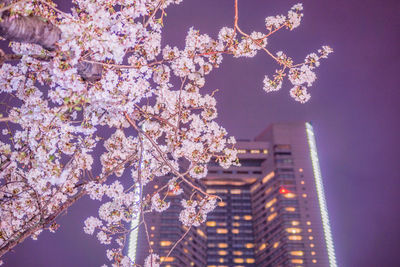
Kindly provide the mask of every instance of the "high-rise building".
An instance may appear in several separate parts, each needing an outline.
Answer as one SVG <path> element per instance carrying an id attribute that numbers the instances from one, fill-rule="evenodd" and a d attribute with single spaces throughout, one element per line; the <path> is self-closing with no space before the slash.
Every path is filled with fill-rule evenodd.
<path id="1" fill-rule="evenodd" d="M 241 166 L 224 169 L 216 164 L 210 164 L 207 177 L 201 180 L 208 193 L 216 194 L 222 199 L 215 210 L 208 215 L 206 225 L 192 229 L 184 240 L 164 262 L 161 266 L 197 266 L 218 267 L 244 266 L 248 267 L 307 266 L 337 266 L 334 251 L 316 147 L 313 129 L 310 123 L 278 123 L 270 126 L 252 141 L 238 141 L 236 146 Z M 181 235 L 185 231 L 178 220 L 179 208 L 179 199 L 172 197 L 169 213 L 175 212 L 174 219 L 162 214 L 155 215 L 151 223 L 154 230 L 152 241 L 162 257 L 178 238 L 178 231 Z M 168 234 L 173 228 L 177 231 L 174 236 Z"/>

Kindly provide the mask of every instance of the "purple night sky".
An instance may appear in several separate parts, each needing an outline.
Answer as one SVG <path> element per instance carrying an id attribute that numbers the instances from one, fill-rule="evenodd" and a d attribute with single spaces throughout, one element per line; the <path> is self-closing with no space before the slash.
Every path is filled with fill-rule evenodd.
<path id="1" fill-rule="evenodd" d="M 282 91 L 268 94 L 261 90 L 264 75 L 271 75 L 277 66 L 264 52 L 251 59 L 236 59 L 226 56 L 221 67 L 210 74 L 206 79 L 206 90 L 220 89 L 216 96 L 219 103 L 219 122 L 233 135 L 240 139 L 254 137 L 270 123 L 282 121 L 312 121 L 315 131 L 338 265 L 351 267 L 400 266 L 400 232 L 399 228 L 400 214 L 400 169 L 399 164 L 400 96 L 398 63 L 400 59 L 400 16 L 400 0 L 365 0 L 311 1 L 303 1 L 305 15 L 300 27 L 291 32 L 283 31 L 269 38 L 269 49 L 274 52 L 282 50 L 301 62 L 308 53 L 315 51 L 323 45 L 330 45 L 335 51 L 317 70 L 317 80 L 310 90 L 311 100 L 306 104 L 299 104 L 289 97 L 290 82 L 284 83 Z M 85 199 L 74 206 L 57 221 L 62 225 L 56 234 L 46 233 L 41 234 L 38 241 L 27 240 L 4 258 L 6 266 L 28 266 L 32 267 L 55 266 L 99 266 L 107 262 L 104 247 L 97 242 L 96 237 L 85 235 L 82 228 L 84 218 L 97 212 L 98 202 Z M 164 44 L 183 46 L 186 31 L 192 26 L 215 37 L 222 26 L 233 26 L 233 0 L 185 0 L 181 5 L 172 7 L 167 10 Z M 282 0 L 240 0 L 239 5 L 239 25 L 247 32 L 254 30 L 263 31 L 264 18 L 270 15 L 285 14 L 296 1 Z"/>

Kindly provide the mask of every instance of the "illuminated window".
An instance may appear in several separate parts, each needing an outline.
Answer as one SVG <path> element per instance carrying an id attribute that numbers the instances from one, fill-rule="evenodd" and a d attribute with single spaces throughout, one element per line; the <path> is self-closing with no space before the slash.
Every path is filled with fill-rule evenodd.
<path id="1" fill-rule="evenodd" d="M 219 263 L 224 263 L 224 259 L 222 258 L 220 258 L 219 261 Z M 222 265 L 217 266 L 220 267 Z"/>
<path id="2" fill-rule="evenodd" d="M 218 201 L 218 206 L 223 207 L 227 205 L 226 202 L 220 201 L 219 203 Z"/>
<path id="3" fill-rule="evenodd" d="M 299 168 L 299 172 L 303 172 L 303 169 L 301 168 Z"/>
<path id="4" fill-rule="evenodd" d="M 254 192 L 256 190 L 258 190 L 256 189 L 260 187 L 260 183 L 259 185 L 258 183 L 254 185 L 250 190 L 252 192 Z"/>
<path id="5" fill-rule="evenodd" d="M 267 195 L 272 191 L 272 187 L 270 187 L 265 190 L 265 195 Z"/>
<path id="6" fill-rule="evenodd" d="M 275 242 L 273 245 L 273 248 L 277 248 L 279 246 L 279 242 Z"/>
<path id="7" fill-rule="evenodd" d="M 293 256 L 303 256 L 304 254 L 304 252 L 302 251 L 292 251 L 289 253 Z"/>
<path id="8" fill-rule="evenodd" d="M 270 212 L 274 212 L 275 211 L 275 207 L 271 207 L 270 210 Z"/>
<path id="9" fill-rule="evenodd" d="M 222 194 L 220 193 L 224 194 L 228 193 L 228 190 L 226 189 L 207 189 L 206 192 L 210 194 L 215 194 L 219 193 Z"/>
<path id="10" fill-rule="evenodd" d="M 205 238 L 206 236 L 202 230 L 198 229 L 197 228 L 197 232 L 200 236 Z"/>
<path id="11" fill-rule="evenodd" d="M 158 189 L 159 186 L 158 185 L 154 185 L 154 189 Z"/>
<path id="12" fill-rule="evenodd" d="M 254 244 L 252 243 L 248 243 L 244 246 L 247 248 L 253 248 L 254 246 Z"/>
<path id="13" fill-rule="evenodd" d="M 218 251 L 218 255 L 224 256 L 227 255 L 227 251 L 223 250 L 219 250 L 221 251 Z"/>
<path id="14" fill-rule="evenodd" d="M 316 252 L 315 251 L 311 251 L 311 255 L 316 255 Z"/>
<path id="15" fill-rule="evenodd" d="M 276 200 L 278 199 L 274 198 L 272 199 L 266 203 L 265 208 L 267 209 L 273 205 L 278 201 Z"/>
<path id="16" fill-rule="evenodd" d="M 190 264 L 191 266 L 195 266 L 193 265 L 196 263 L 192 262 Z"/>
<path id="17" fill-rule="evenodd" d="M 302 196 L 304 198 L 308 197 L 307 196 L 307 194 L 303 193 Z"/>
<path id="18" fill-rule="evenodd" d="M 286 207 L 285 210 L 290 212 L 294 212 L 296 210 L 295 207 Z"/>
<path id="19" fill-rule="evenodd" d="M 244 149 L 239 149 L 238 148 L 237 153 L 241 153 L 240 154 L 246 153 L 246 150 Z"/>
<path id="20" fill-rule="evenodd" d="M 215 265 L 209 265 L 206 267 L 218 267 Z"/>
<path id="21" fill-rule="evenodd" d="M 239 234 L 239 229 L 232 229 L 232 233 L 235 234 Z"/>
<path id="22" fill-rule="evenodd" d="M 242 258 L 234 258 L 233 262 L 234 260 L 234 263 L 244 263 L 244 259 Z"/>
<path id="23" fill-rule="evenodd" d="M 289 240 L 294 241 L 298 241 L 302 240 L 302 236 L 298 235 L 289 235 L 288 238 Z"/>
<path id="24" fill-rule="evenodd" d="M 266 149 L 264 149 L 263 152 L 264 154 L 268 154 L 268 150 Z"/>
<path id="25" fill-rule="evenodd" d="M 216 226 L 216 222 L 214 221 L 208 221 L 207 220 L 206 225 L 210 227 L 215 227 Z"/>
<path id="26" fill-rule="evenodd" d="M 301 184 L 304 185 L 305 183 L 305 181 L 301 181 Z"/>
<path id="27" fill-rule="evenodd" d="M 314 264 L 318 262 L 316 261 L 318 260 L 314 259 L 312 261 Z"/>
<path id="28" fill-rule="evenodd" d="M 313 236 L 309 236 L 309 239 L 312 240 L 314 239 Z"/>
<path id="29" fill-rule="evenodd" d="M 167 196 L 175 196 L 175 193 L 171 191 L 168 191 L 167 194 Z"/>
<path id="30" fill-rule="evenodd" d="M 217 225 L 220 226 L 226 227 L 227 225 L 227 223 L 225 222 L 218 222 Z"/>
<path id="31" fill-rule="evenodd" d="M 171 262 L 175 260 L 175 258 L 173 257 L 160 257 L 160 261 L 163 262 Z"/>
<path id="32" fill-rule="evenodd" d="M 267 217 L 267 221 L 269 222 L 272 221 L 275 217 L 276 219 L 277 213 L 277 212 L 273 213 Z"/>
<path id="33" fill-rule="evenodd" d="M 303 264 L 303 260 L 301 259 L 292 259 L 291 262 L 297 264 Z"/>
<path id="34" fill-rule="evenodd" d="M 284 194 L 283 193 L 283 197 L 288 198 L 292 198 L 296 197 L 296 194 L 295 194 L 291 192 L 288 193 Z"/>
<path id="35" fill-rule="evenodd" d="M 238 222 L 234 222 L 233 221 L 232 226 L 237 227 L 241 226 L 240 225 L 240 223 Z"/>
<path id="36" fill-rule="evenodd" d="M 169 246 L 173 243 L 170 241 L 160 241 L 160 246 L 165 247 L 165 246 Z"/>
<path id="37" fill-rule="evenodd" d="M 228 244 L 226 243 L 219 243 L 218 246 L 220 248 L 227 248 L 228 246 Z"/>
<path id="38" fill-rule="evenodd" d="M 312 244 L 310 244 L 310 247 L 313 248 L 315 246 L 312 242 Z"/>
<path id="39" fill-rule="evenodd" d="M 219 234 L 227 234 L 228 232 L 228 230 L 224 228 L 218 228 L 216 232 Z"/>
<path id="40" fill-rule="evenodd" d="M 233 219 L 236 220 L 240 220 L 240 216 L 233 216 Z"/>
<path id="41" fill-rule="evenodd" d="M 154 241 L 150 241 L 150 245 L 154 245 Z"/>
<path id="42" fill-rule="evenodd" d="M 233 255 L 237 256 L 241 256 L 243 253 L 242 251 L 233 251 Z"/>
<path id="43" fill-rule="evenodd" d="M 265 249 L 267 245 L 265 244 L 267 243 L 264 243 L 260 245 L 258 250 L 260 251 Z"/>
<path id="44" fill-rule="evenodd" d="M 250 149 L 250 153 L 255 154 L 260 153 L 260 150 L 256 149 L 252 149 L 251 151 Z"/>
<path id="45" fill-rule="evenodd" d="M 252 218 L 252 216 L 250 215 L 245 215 L 243 216 L 244 220 L 251 220 Z"/>
<path id="46" fill-rule="evenodd" d="M 273 170 L 272 172 L 271 172 L 265 176 L 262 180 L 262 183 L 266 183 L 267 182 L 275 176 L 275 174 Z"/>
<path id="47" fill-rule="evenodd" d="M 151 226 L 150 228 L 153 232 L 155 230 L 155 226 Z"/>
<path id="48" fill-rule="evenodd" d="M 251 258 L 248 258 L 246 259 L 246 263 L 252 264 L 250 263 L 255 263 L 255 259 Z"/>
<path id="49" fill-rule="evenodd" d="M 301 223 L 298 221 L 293 221 L 291 223 L 293 226 L 297 226 Z"/>
<path id="50" fill-rule="evenodd" d="M 187 255 L 189 253 L 188 249 L 184 248 L 183 250 Z"/>
<path id="51" fill-rule="evenodd" d="M 286 231 L 289 233 L 293 234 L 297 234 L 301 232 L 302 230 L 300 228 L 296 228 L 292 227 L 293 228 L 286 228 Z"/>
<path id="52" fill-rule="evenodd" d="M 309 231 L 311 234 L 312 230 L 313 229 L 308 229 L 308 233 Z"/>
<path id="53" fill-rule="evenodd" d="M 217 194 L 218 193 L 227 194 L 228 192 L 228 190 L 226 189 L 216 189 Z"/>
<path id="54" fill-rule="evenodd" d="M 306 225 L 311 225 L 311 222 L 309 221 L 305 222 L 308 224 Z"/>
<path id="55" fill-rule="evenodd" d="M 206 246 L 213 248 L 211 247 L 215 247 L 215 243 L 208 243 L 208 245 Z"/>
<path id="56" fill-rule="evenodd" d="M 153 232 L 151 235 L 150 233 L 150 237 L 153 238 L 154 236 Z"/>
<path id="57" fill-rule="evenodd" d="M 231 192 L 229 193 L 234 194 L 241 194 L 241 190 L 239 189 L 233 189 L 229 191 Z"/>

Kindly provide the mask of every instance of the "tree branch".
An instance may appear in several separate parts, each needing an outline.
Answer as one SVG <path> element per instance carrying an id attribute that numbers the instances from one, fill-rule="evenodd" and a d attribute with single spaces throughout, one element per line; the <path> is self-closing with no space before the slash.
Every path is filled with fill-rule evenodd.
<path id="1" fill-rule="evenodd" d="M 44 226 L 49 224 L 50 223 L 55 219 L 64 211 L 67 209 L 78 200 L 87 193 L 85 189 L 83 189 L 83 190 L 73 197 L 69 199 L 55 212 L 50 215 L 46 218 L 41 220 L 33 226 L 28 228 L 28 229 L 23 232 L 0 248 L 0 258 L 6 253 L 17 245 L 25 240 L 25 239 L 44 227 Z M 37 217 L 38 215 L 34 216 Z"/>

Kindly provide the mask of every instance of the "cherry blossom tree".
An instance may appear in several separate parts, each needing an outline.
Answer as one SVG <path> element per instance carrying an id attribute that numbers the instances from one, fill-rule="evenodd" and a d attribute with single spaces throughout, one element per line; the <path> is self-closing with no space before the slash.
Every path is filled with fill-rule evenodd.
<path id="1" fill-rule="evenodd" d="M 178 219 L 189 229 L 203 223 L 216 205 L 218 197 L 206 193 L 195 181 L 207 176 L 207 164 L 214 159 L 224 168 L 239 163 L 236 156 L 235 139 L 228 136 L 226 130 L 216 122 L 217 112 L 214 93 L 204 93 L 205 77 L 221 64 L 224 56 L 253 57 L 259 52 L 267 53 L 278 66 L 274 75 L 266 76 L 261 86 L 267 93 L 281 89 L 285 75 L 293 86 L 289 93 L 296 101 L 305 102 L 311 97 L 307 90 L 316 79 L 315 68 L 333 51 L 327 46 L 306 56 L 303 62 L 296 63 L 282 51 L 272 52 L 267 48 L 268 37 L 281 30 L 292 30 L 299 26 L 303 15 L 301 3 L 294 5 L 285 16 L 281 15 L 265 18 L 265 32 L 245 33 L 239 26 L 238 0 L 233 1 L 235 11 L 232 27 L 223 27 L 215 38 L 192 28 L 187 33 L 184 48 L 161 46 L 161 36 L 167 8 L 182 0 L 73 0 L 70 12 L 63 12 L 50 0 L 1 0 L 0 36 L 10 44 L 12 52 L 0 51 L 0 93 L 2 97 L 0 119 L 3 138 L 0 142 L 0 257 L 29 237 L 36 239 L 43 230 L 55 231 L 58 227 L 55 219 L 85 194 L 99 202 L 98 217 L 88 217 L 84 223 L 84 231 L 90 235 L 96 234 L 97 240 L 109 247 L 106 254 L 114 266 L 136 266 L 134 262 L 123 253 L 128 233 L 139 227 L 147 227 L 143 214 L 164 211 L 170 206 L 165 197 L 168 193 L 178 195 L 187 187 L 193 192 L 188 199 L 182 198 L 182 211 Z M 146 196 L 142 193 L 146 184 L 158 177 L 169 180 Z M 159 266 L 160 257 L 151 250 L 144 266 Z M 91 170 L 96 161 L 101 165 L 101 170 Z M 129 183 L 121 181 L 122 175 L 130 177 Z M 137 225 L 132 227 L 130 223 L 134 219 L 139 219 Z"/>

